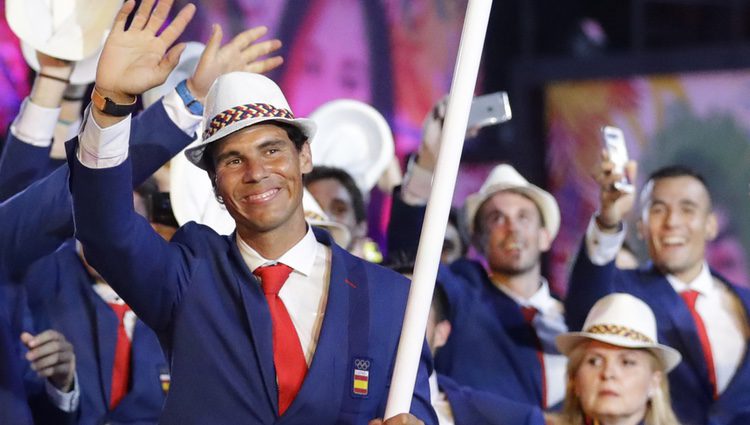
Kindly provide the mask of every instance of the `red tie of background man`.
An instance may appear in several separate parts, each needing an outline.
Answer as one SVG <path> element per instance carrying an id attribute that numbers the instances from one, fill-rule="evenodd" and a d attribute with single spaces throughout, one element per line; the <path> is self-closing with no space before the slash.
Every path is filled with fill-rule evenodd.
<path id="1" fill-rule="evenodd" d="M 546 375 L 544 359 L 544 354 L 541 342 L 538 337 L 536 330 L 533 324 L 533 320 L 537 313 L 538 312 L 536 308 L 528 306 L 522 306 L 521 309 L 523 315 L 526 322 L 532 330 L 535 340 L 537 351 L 537 357 L 540 364 L 541 370 L 542 408 L 546 408 L 547 401 L 546 400 Z"/>
<path id="2" fill-rule="evenodd" d="M 271 315 L 273 327 L 273 342 L 274 360 L 279 390 L 278 399 L 280 416 L 284 413 L 293 401 L 302 385 L 307 371 L 307 366 L 299 338 L 290 316 L 282 300 L 278 297 L 278 293 L 290 274 L 292 270 L 289 266 L 280 263 L 270 266 L 259 267 L 253 272 L 261 281 L 261 285 L 267 301 Z"/>
<path id="3" fill-rule="evenodd" d="M 696 301 L 699 294 L 699 292 L 692 290 L 687 290 L 680 293 L 680 295 L 685 302 L 694 320 L 707 366 L 709 379 L 715 400 L 718 396 L 716 377 L 712 351 L 704 323 L 701 317 L 695 308 Z"/>
<path id="4" fill-rule="evenodd" d="M 129 382 L 130 372 L 131 342 L 126 333 L 124 323 L 124 316 L 130 309 L 127 305 L 123 304 L 110 303 L 109 305 L 114 311 L 118 319 L 117 340 L 115 350 L 115 355 L 113 363 L 110 402 L 110 409 L 116 407 L 122 398 L 127 394 Z"/>

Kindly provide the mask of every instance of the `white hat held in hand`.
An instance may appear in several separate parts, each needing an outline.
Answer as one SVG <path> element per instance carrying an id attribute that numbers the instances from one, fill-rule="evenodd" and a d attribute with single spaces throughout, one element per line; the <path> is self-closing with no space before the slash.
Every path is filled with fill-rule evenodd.
<path id="1" fill-rule="evenodd" d="M 474 233 L 474 223 L 475 217 L 481 205 L 488 199 L 496 193 L 507 190 L 519 193 L 526 196 L 536 204 L 541 214 L 544 225 L 553 241 L 560 228 L 560 212 L 557 202 L 550 193 L 529 182 L 509 164 L 500 164 L 493 169 L 481 187 L 479 191 L 468 196 L 464 205 L 469 232 Z"/>
<path id="2" fill-rule="evenodd" d="M 16 36 L 35 50 L 56 58 L 71 61 L 80 61 L 97 55 L 106 40 L 115 17 L 122 4 L 122 0 L 6 0 L 6 16 L 9 26 Z"/>
<path id="3" fill-rule="evenodd" d="M 389 166 L 394 157 L 395 150 L 393 137 L 390 127 L 384 117 L 373 107 L 360 101 L 349 99 L 340 99 L 325 103 L 310 114 L 310 119 L 315 121 L 317 128 L 315 147 L 312 151 L 313 163 L 343 169 L 352 176 L 360 190 L 365 194 L 369 193 Z"/>
<path id="4" fill-rule="evenodd" d="M 638 349 L 647 349 L 660 358 L 667 373 L 679 364 L 682 357 L 678 351 L 668 346 L 658 343 L 656 322 L 653 312 L 645 302 L 629 294 L 615 293 L 602 298 L 594 304 L 585 321 L 582 332 L 569 332 L 557 336 L 556 343 L 560 352 L 567 355 L 580 344 L 587 341 L 594 340 L 620 347 Z"/>
<path id="5" fill-rule="evenodd" d="M 221 76 L 213 83 L 207 95 L 204 108 L 202 141 L 194 146 L 186 150 L 185 154 L 192 163 L 201 168 L 206 169 L 206 165 L 203 160 L 203 155 L 207 145 L 244 128 L 267 121 L 279 121 L 298 127 L 307 138 L 310 143 L 316 131 L 316 125 L 312 120 L 303 118 L 295 118 L 284 95 L 276 83 L 263 75 L 245 72 L 232 72 Z"/>
<path id="6" fill-rule="evenodd" d="M 71 85 L 87 85 L 95 81 L 97 65 L 102 49 L 100 47 L 93 55 L 83 59 L 74 63 L 72 72 L 69 80 Z M 21 48 L 23 56 L 26 62 L 36 73 L 41 69 L 36 53 L 38 52 L 32 46 L 21 40 Z"/>

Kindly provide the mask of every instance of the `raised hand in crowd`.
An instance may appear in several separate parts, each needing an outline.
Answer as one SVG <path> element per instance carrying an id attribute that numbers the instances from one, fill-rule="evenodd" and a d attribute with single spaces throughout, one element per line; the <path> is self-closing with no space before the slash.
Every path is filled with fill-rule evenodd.
<path id="1" fill-rule="evenodd" d="M 442 132 L 447 106 L 448 97 L 445 96 L 437 102 L 426 116 L 423 122 L 422 140 L 419 148 L 416 162 L 421 167 L 430 172 L 434 171 L 440 146 Z"/>
<path id="2" fill-rule="evenodd" d="M 265 57 L 281 48 L 281 41 L 277 39 L 259 41 L 269 30 L 264 26 L 260 26 L 249 29 L 237 35 L 229 42 L 222 46 L 221 44 L 223 33 L 221 26 L 217 24 L 213 26 L 213 31 L 194 73 L 187 81 L 187 86 L 193 96 L 202 103 L 213 81 L 219 76 L 230 72 L 239 71 L 258 73 L 266 73 L 283 64 L 282 56 Z"/>
<path id="3" fill-rule="evenodd" d="M 48 108 L 55 108 L 59 107 L 62 101 L 64 93 L 68 86 L 68 82 L 73 70 L 74 62 L 64 60 L 52 57 L 41 52 L 36 53 L 40 68 L 30 94 L 31 101 L 37 105 Z"/>
<path id="4" fill-rule="evenodd" d="M 135 13 L 129 28 L 125 28 L 128 17 L 135 6 L 135 0 L 127 0 L 117 14 L 111 31 L 104 45 L 98 64 L 95 89 L 99 94 L 118 104 L 133 104 L 136 96 L 163 83 L 177 64 L 181 53 L 185 47 L 184 43 L 173 45 L 192 18 L 195 12 L 195 7 L 192 3 L 184 6 L 168 26 L 159 33 L 159 30 L 167 19 L 173 0 L 161 0 L 154 9 L 155 0 L 143 0 Z M 94 117 L 99 124 L 105 127 L 121 121 L 124 117 L 115 117 L 103 113 L 96 108 L 92 108 Z"/>
<path id="5" fill-rule="evenodd" d="M 613 172 L 614 164 L 609 158 L 607 151 L 603 150 L 601 156 L 601 161 L 596 168 L 593 176 L 600 188 L 600 207 L 598 215 L 596 217 L 596 223 L 601 230 L 607 232 L 618 232 L 624 216 L 632 209 L 635 199 L 635 192 L 628 193 L 615 188 L 615 182 L 619 181 L 623 176 L 619 173 Z M 637 166 L 636 161 L 629 161 L 625 167 L 626 177 L 632 182 L 636 180 Z"/>
<path id="6" fill-rule="evenodd" d="M 50 329 L 34 335 L 24 331 L 21 335 L 21 341 L 29 350 L 25 356 L 30 363 L 31 367 L 40 377 L 48 379 L 53 386 L 64 392 L 70 391 L 74 385 L 75 367 L 75 353 L 72 345 L 61 332 Z"/>

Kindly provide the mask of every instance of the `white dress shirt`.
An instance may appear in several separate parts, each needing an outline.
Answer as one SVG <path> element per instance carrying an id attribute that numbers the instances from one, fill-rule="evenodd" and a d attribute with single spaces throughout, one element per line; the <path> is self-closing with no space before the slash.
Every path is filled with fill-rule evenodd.
<path id="1" fill-rule="evenodd" d="M 10 126 L 10 131 L 16 138 L 25 143 L 38 147 L 49 147 L 52 142 L 55 129 L 61 108 L 49 108 L 40 106 L 35 104 L 27 97 L 22 103 L 18 114 Z"/>
<path id="2" fill-rule="evenodd" d="M 725 285 L 711 275 L 708 265 L 704 262 L 701 272 L 692 282 L 686 283 L 681 281 L 673 275 L 667 275 L 666 278 L 677 293 L 687 290 L 694 290 L 698 292 L 695 309 L 702 318 L 711 347 L 718 393 L 720 394 L 726 389 L 741 363 L 745 355 L 748 336 L 748 326 L 745 320 L 744 308 L 736 295 Z"/>
<path id="3" fill-rule="evenodd" d="M 94 284 L 93 289 L 108 305 L 113 304 L 124 305 L 125 303 L 115 291 L 105 282 L 98 281 Z M 136 321 L 136 315 L 131 310 L 127 310 L 123 318 L 123 323 L 127 337 L 132 341 L 134 328 Z"/>
<path id="4" fill-rule="evenodd" d="M 437 378 L 437 375 L 434 371 L 430 376 L 428 381 L 430 390 L 431 404 L 437 415 L 438 419 L 438 425 L 454 425 L 455 422 L 449 400 L 447 398 L 446 394 L 440 391 Z"/>
<path id="5" fill-rule="evenodd" d="M 522 307 L 532 307 L 538 311 L 532 323 L 544 350 L 543 355 L 545 370 L 546 396 L 547 408 L 554 406 L 563 400 L 565 395 L 566 379 L 567 357 L 559 353 L 555 345 L 555 337 L 562 333 L 567 332 L 564 315 L 564 305 L 550 294 L 548 282 L 542 276 L 539 288 L 530 298 L 526 299 L 517 295 L 498 282 L 492 281 L 495 286 Z"/>
<path id="6" fill-rule="evenodd" d="M 237 236 L 236 240 L 241 254 L 249 269 L 253 271 L 259 267 L 278 263 L 282 263 L 294 269 L 279 292 L 279 297 L 283 302 L 290 316 L 298 335 L 308 366 L 310 365 L 316 348 L 325 311 L 330 277 L 330 270 L 331 250 L 316 240 L 311 226 L 308 226 L 305 236 L 276 261 L 266 259 Z"/>
<path id="7" fill-rule="evenodd" d="M 671 275 L 666 275 L 666 279 L 677 293 L 690 289 L 697 291 L 699 295 L 696 301 L 696 310 L 703 320 L 711 347 L 717 383 L 717 388 L 719 395 L 726 389 L 737 370 L 745 355 L 748 337 L 750 333 L 744 309 L 738 297 L 725 285 L 711 275 L 708 265 L 704 262 L 701 272 L 692 282 L 686 283 Z M 608 234 L 600 230 L 592 217 L 587 230 L 586 241 L 586 249 L 593 264 L 603 265 L 613 261 L 625 237 L 625 227 L 617 234 Z"/>

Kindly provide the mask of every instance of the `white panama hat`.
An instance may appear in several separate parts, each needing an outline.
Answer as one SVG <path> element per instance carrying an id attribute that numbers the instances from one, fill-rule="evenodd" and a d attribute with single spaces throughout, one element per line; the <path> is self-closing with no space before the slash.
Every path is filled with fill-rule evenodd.
<path id="1" fill-rule="evenodd" d="M 645 302 L 629 294 L 621 293 L 614 293 L 602 298 L 594 304 L 587 316 L 582 332 L 570 332 L 558 335 L 556 339 L 556 344 L 560 352 L 567 355 L 582 342 L 594 340 L 620 347 L 629 348 L 640 348 L 647 349 L 660 358 L 667 373 L 680 363 L 682 356 L 678 351 L 668 346 L 658 343 L 656 321 L 653 312 Z"/>
<path id="2" fill-rule="evenodd" d="M 6 0 L 6 16 L 9 26 L 16 36 L 35 50 L 56 58 L 73 61 L 80 61 L 96 55 L 103 45 L 108 35 L 117 13 L 122 4 L 122 0 Z"/>
<path id="3" fill-rule="evenodd" d="M 344 170 L 352 176 L 360 190 L 365 194 L 370 192 L 393 159 L 395 150 L 392 132 L 385 118 L 373 107 L 360 101 L 348 99 L 340 99 L 325 103 L 310 114 L 310 119 L 314 120 L 318 128 L 315 144 L 312 154 L 314 164 L 336 167 Z"/>
<path id="4" fill-rule="evenodd" d="M 69 79 L 71 84 L 78 85 L 87 85 L 95 81 L 98 61 L 102 48 L 99 48 L 93 55 L 74 63 L 73 69 Z M 40 65 L 36 55 L 36 51 L 32 46 L 21 40 L 21 47 L 22 53 L 26 62 L 35 72 L 40 72 Z"/>
<path id="5" fill-rule="evenodd" d="M 207 145 L 237 131 L 250 126 L 270 120 L 288 123 L 299 128 L 306 137 L 310 143 L 316 131 L 316 125 L 312 120 L 303 118 L 295 118 L 284 95 L 276 83 L 263 75 L 245 72 L 232 72 L 221 76 L 214 82 L 208 92 L 204 108 L 202 141 L 184 151 L 191 163 L 201 168 L 206 169 L 203 155 Z"/>
<path id="6" fill-rule="evenodd" d="M 559 230 L 560 224 L 560 212 L 557 202 L 550 193 L 529 182 L 509 164 L 500 164 L 492 170 L 478 192 L 472 194 L 467 197 L 464 206 L 466 214 L 467 227 L 473 235 L 475 217 L 480 207 L 485 201 L 496 193 L 508 190 L 520 193 L 528 197 L 536 204 L 540 211 L 544 222 L 544 227 L 548 230 L 551 240 L 555 238 Z"/>

